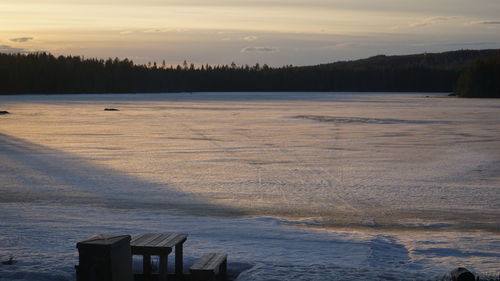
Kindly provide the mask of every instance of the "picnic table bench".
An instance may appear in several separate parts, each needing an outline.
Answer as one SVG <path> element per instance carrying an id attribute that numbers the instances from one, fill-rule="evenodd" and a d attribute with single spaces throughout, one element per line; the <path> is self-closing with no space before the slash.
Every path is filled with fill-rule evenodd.
<path id="1" fill-rule="evenodd" d="M 209 280 L 211 281 L 215 279 L 215 269 L 219 268 L 219 280 L 226 280 L 227 270 L 227 254 L 223 253 L 206 253 L 200 258 L 191 266 L 189 270 L 191 274 L 191 280 L 196 281 L 205 281 Z"/>
<path id="2" fill-rule="evenodd" d="M 159 256 L 159 281 L 166 281 L 168 277 L 167 269 L 168 265 L 168 256 L 172 251 L 175 246 L 175 274 L 181 276 L 183 272 L 183 244 L 187 239 L 187 234 L 163 234 L 145 233 L 147 234 L 142 234 L 132 237 L 130 244 L 132 255 L 143 255 L 143 272 L 145 276 L 151 276 L 151 255 Z"/>

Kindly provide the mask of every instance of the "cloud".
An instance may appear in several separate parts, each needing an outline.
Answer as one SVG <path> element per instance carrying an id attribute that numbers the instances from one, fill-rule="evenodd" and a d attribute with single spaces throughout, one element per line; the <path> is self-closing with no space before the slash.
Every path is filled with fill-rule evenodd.
<path id="1" fill-rule="evenodd" d="M 259 53 L 270 53 L 279 52 L 279 48 L 277 47 L 246 47 L 242 49 L 241 48 L 240 53 L 250 53 L 254 52 Z"/>
<path id="2" fill-rule="evenodd" d="M 158 29 L 147 29 L 142 32 L 147 33 L 162 33 L 167 32 L 166 30 Z"/>
<path id="3" fill-rule="evenodd" d="M 78 3 L 82 5 L 87 5 L 92 4 L 114 6 L 135 6 L 151 8 L 166 7 L 210 7 L 263 8 L 267 9 L 289 7 L 297 9 L 309 9 L 313 8 L 322 10 L 327 9 L 358 11 L 381 11 L 391 13 L 412 13 L 419 14 L 432 12 L 435 13 L 451 15 L 471 15 L 483 16 L 486 14 L 497 14 L 500 3 L 498 0 L 483 0 L 479 1 L 463 0 L 442 0 L 438 1 L 434 0 L 407 1 L 395 0 L 348 0 L 254 0 L 250 1 L 246 0 L 213 0 L 209 1 L 203 0 L 144 0 L 140 1 L 134 0 L 43 0 L 23 0 L 22 2 L 34 3 L 40 6 L 40 2 L 56 4 Z M 2 2 L 11 2 L 17 4 L 20 0 L 2 0 Z"/>
<path id="4" fill-rule="evenodd" d="M 436 46 L 455 47 L 460 47 L 464 48 L 471 47 L 477 47 L 494 46 L 498 44 L 494 42 L 451 42 L 449 43 L 440 43 L 432 44 L 432 46 Z"/>
<path id="5" fill-rule="evenodd" d="M 254 36 L 247 36 L 242 38 L 244 39 L 242 40 L 249 41 L 254 41 L 258 39 L 258 37 Z"/>
<path id="6" fill-rule="evenodd" d="M 27 42 L 34 39 L 34 37 L 17 37 L 19 38 L 14 38 L 8 39 L 13 42 L 20 43 Z"/>
<path id="7" fill-rule="evenodd" d="M 216 34 L 221 35 L 229 35 L 234 34 L 237 32 L 233 31 L 217 31 Z"/>
<path id="8" fill-rule="evenodd" d="M 191 30 L 192 29 L 182 28 L 152 28 L 148 29 L 142 30 L 143 33 L 181 33 L 190 32 Z M 129 32 L 132 33 L 133 31 Z"/>
<path id="9" fill-rule="evenodd" d="M 485 20 L 481 21 L 476 21 L 468 22 L 467 25 L 500 25 L 500 20 Z"/>
<path id="10" fill-rule="evenodd" d="M 258 37 L 253 35 L 247 36 L 240 35 L 236 35 L 231 37 L 227 36 L 220 39 L 223 41 L 239 41 L 241 40 L 250 42 L 255 41 L 259 38 Z M 216 34 L 223 35 L 230 35 L 234 33 L 235 32 L 231 32 L 231 34 L 228 34 L 223 32 L 219 32 Z"/>
<path id="11" fill-rule="evenodd" d="M 429 17 L 431 18 L 426 18 L 418 22 L 413 23 L 408 26 L 412 27 L 421 27 L 425 26 L 432 25 L 446 21 L 453 19 L 455 17 Z"/>
<path id="12" fill-rule="evenodd" d="M 16 53 L 26 53 L 29 52 L 25 49 L 21 48 L 12 47 L 8 45 L 0 45 L 0 53 L 11 53 L 9 54 Z"/>
<path id="13" fill-rule="evenodd" d="M 319 50 L 335 50 L 345 48 L 361 47 L 363 45 L 359 43 L 349 42 L 341 42 L 339 43 L 329 43 L 328 45 L 324 45 L 312 48 Z"/>

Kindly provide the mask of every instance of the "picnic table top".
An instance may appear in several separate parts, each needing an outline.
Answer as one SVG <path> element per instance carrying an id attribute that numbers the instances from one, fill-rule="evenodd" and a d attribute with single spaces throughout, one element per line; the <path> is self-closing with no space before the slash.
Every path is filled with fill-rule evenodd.
<path id="1" fill-rule="evenodd" d="M 152 251 L 158 251 L 171 252 L 172 248 L 173 247 L 186 241 L 187 237 L 187 234 L 169 234 L 149 233 L 145 233 L 147 234 L 142 234 L 132 237 L 130 244 L 133 253 L 145 252 Z"/>

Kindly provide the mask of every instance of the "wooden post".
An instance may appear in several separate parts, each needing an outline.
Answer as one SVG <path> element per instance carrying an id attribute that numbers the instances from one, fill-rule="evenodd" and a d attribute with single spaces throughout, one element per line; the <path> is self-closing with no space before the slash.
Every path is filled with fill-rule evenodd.
<path id="1" fill-rule="evenodd" d="M 227 277 L 227 260 L 226 260 L 220 265 L 219 269 L 219 273 L 220 279 L 222 281 L 226 281 Z"/>
<path id="2" fill-rule="evenodd" d="M 184 244 L 180 243 L 175 246 L 175 274 L 178 276 L 182 276 L 183 272 L 183 245 Z"/>
<path id="3" fill-rule="evenodd" d="M 452 281 L 475 281 L 475 276 L 468 270 L 465 268 L 459 267 L 451 271 L 451 277 Z"/>
<path id="4" fill-rule="evenodd" d="M 143 255 L 143 272 L 144 276 L 151 276 L 151 256 L 149 255 Z M 150 279 L 148 278 L 147 278 L 148 280 Z"/>
<path id="5" fill-rule="evenodd" d="M 167 272 L 168 266 L 168 255 L 162 254 L 161 256 L 160 254 L 159 269 L 159 281 L 167 281 L 168 276 Z"/>

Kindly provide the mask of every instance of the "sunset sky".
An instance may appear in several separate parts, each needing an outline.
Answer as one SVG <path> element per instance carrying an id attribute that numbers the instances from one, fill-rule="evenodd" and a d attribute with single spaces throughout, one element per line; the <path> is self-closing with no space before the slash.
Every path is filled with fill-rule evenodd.
<path id="1" fill-rule="evenodd" d="M 16 52 L 47 51 L 57 55 L 83 55 L 87 57 L 106 58 L 110 57 L 129 58 L 139 63 L 165 60 L 169 64 L 177 64 L 185 60 L 198 64 L 229 64 L 233 61 L 240 64 L 266 63 L 273 66 L 288 65 L 307 65 L 386 54 L 390 55 L 465 49 L 477 49 L 500 48 L 500 0 L 494 0 L 262 0 L 26 0 L 0 0 L 0 52 Z"/>

